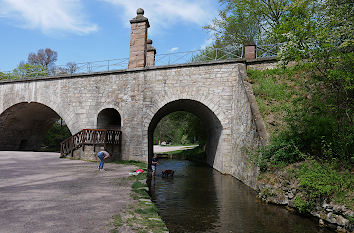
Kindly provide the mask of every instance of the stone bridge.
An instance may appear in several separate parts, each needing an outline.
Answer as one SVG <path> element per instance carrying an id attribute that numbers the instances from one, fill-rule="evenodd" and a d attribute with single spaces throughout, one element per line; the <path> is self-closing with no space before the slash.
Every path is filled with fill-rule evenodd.
<path id="1" fill-rule="evenodd" d="M 73 135 L 82 129 L 111 128 L 122 130 L 122 159 L 131 160 L 149 161 L 153 153 L 153 133 L 157 124 L 164 116 L 176 111 L 188 111 L 199 117 L 208 128 L 208 140 L 206 148 L 208 164 L 224 174 L 230 174 L 251 186 L 255 185 L 257 169 L 250 163 L 246 149 L 256 147 L 260 144 L 260 140 L 244 81 L 247 66 L 258 62 L 248 62 L 244 59 L 228 61 L 163 66 L 157 67 L 148 65 L 148 55 L 146 47 L 146 34 L 141 37 L 144 42 L 139 42 L 139 35 L 136 31 L 143 24 L 143 31 L 148 29 L 148 21 L 140 14 L 131 21 L 132 25 L 130 64 L 128 69 L 87 74 L 78 74 L 31 79 L 0 81 L 0 150 L 37 150 L 42 138 L 55 121 L 62 118 Z M 140 49 L 135 47 L 142 45 Z"/>

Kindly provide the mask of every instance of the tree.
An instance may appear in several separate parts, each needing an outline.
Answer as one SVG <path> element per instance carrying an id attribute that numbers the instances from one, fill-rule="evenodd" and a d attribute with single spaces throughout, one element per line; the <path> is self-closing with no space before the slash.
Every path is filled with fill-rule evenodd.
<path id="1" fill-rule="evenodd" d="M 260 43 L 261 41 L 274 42 L 270 36 L 269 36 L 272 32 L 279 24 L 282 18 L 286 16 L 287 8 L 291 2 L 290 0 L 218 0 L 224 7 L 219 13 L 219 19 L 214 19 L 212 24 L 205 27 L 203 27 L 215 33 L 216 39 L 227 45 L 243 45 L 249 42 L 255 42 Z"/>
<path id="2" fill-rule="evenodd" d="M 78 65 L 74 62 L 68 62 L 66 65 L 67 69 L 66 67 L 68 73 L 71 74 L 72 74 L 76 73 L 79 69 Z"/>
<path id="3" fill-rule="evenodd" d="M 40 66 L 44 68 L 47 71 L 52 67 L 55 65 L 55 61 L 57 60 L 57 52 L 50 49 L 51 48 L 47 48 L 45 49 L 39 49 L 37 53 L 30 53 L 28 56 L 28 64 L 33 65 Z"/>
<path id="4" fill-rule="evenodd" d="M 42 66 L 34 65 L 27 64 L 23 62 L 21 62 L 18 67 L 13 70 L 10 77 L 8 78 L 14 78 L 14 79 L 18 78 L 29 77 L 36 77 L 47 76 L 48 74 L 48 73 Z"/>
<path id="5" fill-rule="evenodd" d="M 182 111 L 177 111 L 170 114 L 161 119 L 161 120 L 157 125 L 154 132 L 154 143 L 156 144 L 159 140 L 166 141 L 166 142 L 170 141 L 175 144 L 179 144 L 194 143 L 194 138 L 197 138 L 198 144 L 202 145 L 206 143 L 207 133 L 205 124 L 198 117 L 191 113 Z"/>
<path id="6" fill-rule="evenodd" d="M 282 18 L 274 30 L 272 36 L 283 43 L 278 58 L 285 64 L 292 61 L 296 61 L 298 65 L 309 71 L 307 84 L 311 90 L 311 98 L 303 102 L 296 111 L 292 112 L 289 119 L 290 137 L 297 140 L 297 144 L 305 148 L 302 152 L 314 154 L 329 158 L 328 153 L 331 157 L 349 160 L 354 149 L 354 132 L 353 123 L 354 101 L 354 74 L 353 70 L 354 50 L 354 30 L 352 24 L 354 20 L 353 9 L 351 0 L 298 0 L 292 2 L 288 9 L 287 16 Z"/>

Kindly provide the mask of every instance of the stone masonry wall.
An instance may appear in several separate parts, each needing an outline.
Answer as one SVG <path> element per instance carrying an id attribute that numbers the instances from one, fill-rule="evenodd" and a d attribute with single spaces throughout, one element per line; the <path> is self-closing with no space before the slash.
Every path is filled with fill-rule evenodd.
<path id="1" fill-rule="evenodd" d="M 131 159 L 147 161 L 149 156 L 148 147 L 148 128 L 151 120 L 159 109 L 168 103 L 176 100 L 185 99 L 193 100 L 207 107 L 220 121 L 222 129 L 219 139 L 214 160 L 212 166 L 223 173 L 233 175 L 245 183 L 252 186 L 256 177 L 256 169 L 250 166 L 245 149 L 258 145 L 258 138 L 246 93 L 240 69 L 243 64 L 235 62 L 223 62 L 192 65 L 147 68 L 123 71 L 109 72 L 86 75 L 71 76 L 12 82 L 0 82 L 0 114 L 13 105 L 23 102 L 37 102 L 49 107 L 62 117 L 73 134 L 85 128 L 97 128 L 97 114 L 105 108 L 115 108 L 121 116 L 122 142 L 122 159 Z"/>

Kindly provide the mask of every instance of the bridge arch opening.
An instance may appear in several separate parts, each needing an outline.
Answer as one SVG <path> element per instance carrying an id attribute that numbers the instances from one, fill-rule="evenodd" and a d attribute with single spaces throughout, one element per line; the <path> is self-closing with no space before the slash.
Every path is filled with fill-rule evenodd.
<path id="1" fill-rule="evenodd" d="M 0 114 L 0 150 L 36 151 L 43 150 L 56 151 L 60 148 L 59 145 L 60 141 L 71 135 L 70 131 L 69 131 L 59 115 L 51 108 L 43 104 L 35 102 L 21 102 L 10 107 Z M 46 138 L 48 137 L 47 133 L 54 128 L 55 124 L 61 125 L 60 129 L 55 128 L 53 132 L 55 135 L 49 136 L 52 138 Z M 63 132 L 62 128 L 65 128 Z"/>
<path id="2" fill-rule="evenodd" d="M 121 130 L 121 116 L 117 110 L 113 108 L 106 108 L 99 112 L 97 118 L 97 128 L 100 129 L 106 129 L 117 130 Z"/>
<path id="3" fill-rule="evenodd" d="M 213 111 L 201 102 L 189 99 L 180 99 L 168 103 L 158 110 L 150 122 L 148 129 L 148 155 L 149 167 L 150 167 L 153 154 L 154 136 L 154 132 L 158 124 L 163 118 L 171 113 L 181 111 L 188 112 L 193 114 L 198 117 L 205 127 L 206 137 L 205 151 L 206 157 L 206 162 L 211 166 L 213 166 L 216 153 L 219 142 L 220 137 L 223 129 L 222 125 L 220 121 Z"/>

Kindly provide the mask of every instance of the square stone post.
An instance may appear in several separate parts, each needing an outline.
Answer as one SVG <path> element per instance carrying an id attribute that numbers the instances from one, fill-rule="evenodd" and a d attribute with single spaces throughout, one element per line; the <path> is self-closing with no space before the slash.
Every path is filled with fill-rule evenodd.
<path id="1" fill-rule="evenodd" d="M 256 44 L 253 42 L 249 42 L 251 43 L 246 43 L 244 46 L 245 56 L 246 60 L 256 59 Z"/>
<path id="2" fill-rule="evenodd" d="M 147 46 L 146 63 L 146 67 L 150 67 L 155 66 L 155 58 L 156 50 L 152 45 L 152 41 L 153 40 L 149 39 L 147 41 Z"/>
<path id="3" fill-rule="evenodd" d="M 143 16 L 144 12 L 144 10 L 140 8 L 137 11 L 137 16 L 131 20 L 130 19 L 131 27 L 130 50 L 128 69 L 132 69 L 146 66 L 147 36 L 147 29 L 150 27 L 149 22 L 147 18 Z"/>

